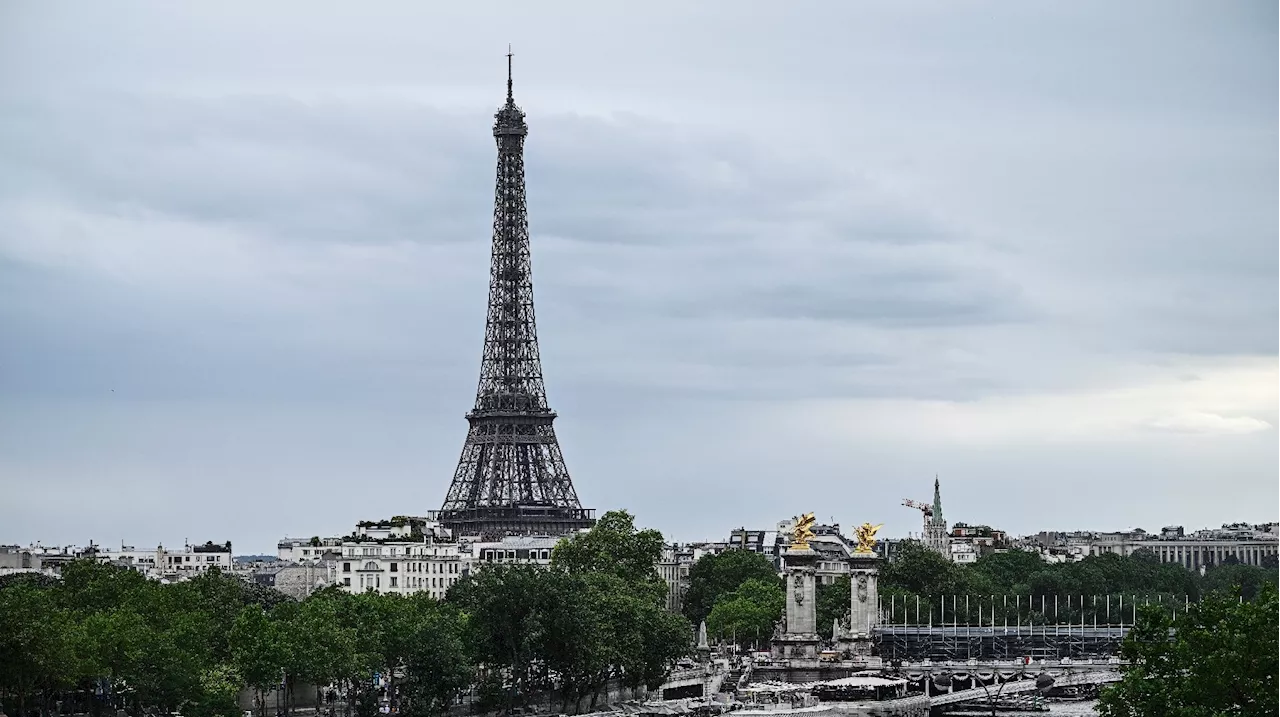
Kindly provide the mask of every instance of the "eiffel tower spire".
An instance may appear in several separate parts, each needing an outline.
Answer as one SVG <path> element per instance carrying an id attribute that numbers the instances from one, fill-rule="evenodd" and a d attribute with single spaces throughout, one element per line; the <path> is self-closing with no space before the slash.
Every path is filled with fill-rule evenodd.
<path id="1" fill-rule="evenodd" d="M 493 130 L 498 149 L 488 308 L 483 355 L 475 407 L 466 416 L 470 427 L 447 497 L 436 517 L 457 535 L 547 534 L 560 535 L 594 524 L 593 511 L 581 508 L 552 425 L 556 415 L 548 406 L 536 333 L 522 147 L 528 132 L 524 113 L 514 102 L 510 51 L 506 102 L 495 115 Z"/>

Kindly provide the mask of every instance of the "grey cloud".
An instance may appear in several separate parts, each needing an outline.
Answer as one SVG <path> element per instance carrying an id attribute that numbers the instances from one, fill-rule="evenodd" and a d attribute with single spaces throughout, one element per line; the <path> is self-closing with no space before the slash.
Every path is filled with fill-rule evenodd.
<path id="1" fill-rule="evenodd" d="M 531 137 L 528 169 L 534 231 L 586 241 L 672 247 L 675 252 L 653 264 L 624 266 L 620 255 L 602 254 L 588 307 L 608 311 L 620 301 L 635 306 L 636 294 L 615 295 L 619 274 L 642 267 L 669 274 L 663 295 L 653 296 L 649 315 L 710 315 L 754 310 L 758 315 L 872 322 L 940 323 L 1003 320 L 1022 311 L 1016 286 L 992 292 L 993 280 L 977 281 L 921 252 L 904 253 L 895 272 L 868 270 L 830 250 L 849 243 L 957 243 L 929 219 L 878 201 L 870 182 L 819 165 L 806 171 L 797 162 L 771 157 L 744 137 L 728 138 L 625 117 L 613 121 L 554 116 L 541 120 L 546 138 Z M 56 120 L 44 123 L 30 106 L 8 127 L 17 175 L 39 175 L 76 200 L 111 211 L 122 202 L 190 220 L 245 226 L 293 240 L 390 241 L 484 241 L 489 183 L 483 172 L 492 161 L 491 141 L 477 117 L 461 118 L 411 104 L 387 102 L 366 107 L 245 97 L 213 101 L 118 97 L 91 113 L 45 108 Z M 809 286 L 789 282 L 785 264 L 743 285 L 744 276 L 761 273 L 762 245 L 781 245 L 807 237 L 830 243 L 809 246 L 822 253 L 790 263 L 829 263 Z M 565 275 L 554 270 L 538 278 L 552 302 L 575 283 L 576 266 Z M 679 247 L 699 247 L 691 262 L 681 262 Z M 658 264 L 676 260 L 675 274 Z M 643 276 L 634 290 L 647 294 Z"/>
<path id="2" fill-rule="evenodd" d="M 303 240 L 380 241 L 460 241 L 485 228 L 489 202 L 491 142 L 462 119 L 403 102 L 356 109 L 339 102 L 311 104 L 270 97 L 203 99 L 99 94 L 73 102 L 64 100 L 52 105 L 10 104 L 0 128 L 12 193 L 43 186 L 78 202 L 109 209 L 132 205 L 192 220 L 244 225 Z"/>
<path id="3" fill-rule="evenodd" d="M 797 8 L 770 3 L 629 9 L 626 18 L 599 3 L 489 12 L 408 3 L 358 11 L 316 5 L 204 6 L 141 3 L 109 8 L 22 7 L 0 31 L 0 291 L 21 300 L 0 302 L 0 479 L 21 486 L 0 516 L 20 540 L 55 523 L 36 486 L 52 480 L 136 523 L 176 481 L 220 480 L 262 502 L 226 501 L 183 519 L 158 518 L 132 540 L 154 540 L 191 527 L 267 546 L 280 532 L 345 530 L 355 518 L 435 507 L 458 454 L 480 351 L 493 180 L 492 112 L 500 99 L 505 41 L 517 43 L 517 98 L 530 113 L 527 164 L 539 323 L 551 401 L 579 489 L 595 507 L 627 506 L 680 537 L 716 537 L 737 524 L 765 525 L 816 500 L 882 514 L 940 470 L 958 485 L 957 514 L 1034 530 L 1050 519 L 1017 489 L 1030 474 L 1118 497 L 1108 514 L 1078 500 L 1072 523 L 1222 519 L 1231 501 L 1185 502 L 1197 476 L 1228 472 L 1239 490 L 1274 495 L 1275 432 L 1195 446 L 1152 438 L 1119 447 L 1022 445 L 964 451 L 905 434 L 902 448 L 786 434 L 781 409 L 799 400 L 845 398 L 958 402 L 1129 385 L 1135 361 L 1276 354 L 1275 6 L 1148 3 L 966 8 L 942 3 Z M 71 506 L 71 523 L 90 531 L 120 529 L 84 506 Z M 777 482 L 804 477 L 812 491 L 779 500 Z M 353 478 L 379 489 L 351 496 Z M 895 535 L 917 527 L 886 516 Z"/>

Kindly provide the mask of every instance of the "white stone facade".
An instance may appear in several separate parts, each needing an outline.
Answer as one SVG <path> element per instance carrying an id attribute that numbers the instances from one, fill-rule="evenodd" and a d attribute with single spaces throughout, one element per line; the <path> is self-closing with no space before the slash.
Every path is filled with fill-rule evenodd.
<path id="1" fill-rule="evenodd" d="M 523 563 L 543 565 L 550 565 L 553 550 L 561 539 L 554 537 L 532 536 L 508 536 L 499 541 L 477 542 L 470 544 L 469 549 L 472 561 L 476 563 Z"/>
<path id="2" fill-rule="evenodd" d="M 424 592 L 437 599 L 442 599 L 449 588 L 468 571 L 457 543 L 438 541 L 431 536 L 418 541 L 386 540 L 382 542 L 358 541 L 344 541 L 341 556 L 337 562 L 336 584 L 349 593 L 373 592 L 406 595 Z"/>
<path id="3" fill-rule="evenodd" d="M 84 548 L 69 546 L 50 547 L 37 544 L 23 548 L 16 546 L 0 547 L 0 575 L 21 572 L 37 572 L 54 576 L 60 575 L 62 566 L 75 559 L 91 559 L 134 570 L 151 579 L 174 582 L 185 580 L 215 568 L 230 573 L 233 565 L 231 542 L 218 544 L 210 541 L 202 545 L 186 545 L 180 549 L 167 549 L 162 544 L 153 549 L 138 549 L 133 546 L 123 545 L 118 549 L 92 544 Z"/>
<path id="4" fill-rule="evenodd" d="M 277 542 L 277 559 L 283 562 L 302 564 L 319 561 L 328 557 L 335 557 L 341 553 L 342 538 L 284 538 Z"/>
<path id="5" fill-rule="evenodd" d="M 1274 524 L 1268 524 L 1257 529 L 1248 529 L 1237 526 L 1226 526 L 1222 529 L 1198 531 L 1190 535 L 1183 535 L 1180 528 L 1165 528 L 1159 537 L 1140 531 L 1098 534 L 1089 546 L 1089 555 L 1099 555 L 1109 553 L 1129 556 L 1140 550 L 1150 551 L 1163 563 L 1175 563 L 1193 571 L 1233 562 L 1249 565 L 1260 566 L 1280 556 L 1280 542 L 1276 533 L 1265 529 Z"/>

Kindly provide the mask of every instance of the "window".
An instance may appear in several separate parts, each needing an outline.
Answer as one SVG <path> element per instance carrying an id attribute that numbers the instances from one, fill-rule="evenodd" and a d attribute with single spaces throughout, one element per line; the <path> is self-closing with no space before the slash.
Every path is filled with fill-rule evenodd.
<path id="1" fill-rule="evenodd" d="M 391 578 L 390 576 L 390 587 L 394 588 L 397 587 L 397 578 L 396 576 L 392 576 Z"/>
<path id="2" fill-rule="evenodd" d="M 345 586 L 350 587 L 352 583 L 351 582 L 351 577 L 346 577 L 348 578 L 344 578 L 344 584 Z"/>
<path id="3" fill-rule="evenodd" d="M 393 561 L 390 565 L 390 572 L 398 572 L 398 563 L 394 562 Z M 393 580 L 394 581 L 394 577 Z"/>
<path id="4" fill-rule="evenodd" d="M 351 562 L 344 562 L 342 570 L 345 574 L 351 572 Z M 348 583 L 349 585 L 349 578 Z"/>

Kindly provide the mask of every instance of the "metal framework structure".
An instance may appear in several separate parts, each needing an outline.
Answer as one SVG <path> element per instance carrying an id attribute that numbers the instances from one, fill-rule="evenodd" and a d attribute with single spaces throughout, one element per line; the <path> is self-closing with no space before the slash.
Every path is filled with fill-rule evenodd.
<path id="1" fill-rule="evenodd" d="M 1118 654 L 1120 644 L 1137 619 L 1140 606 L 1158 606 L 1169 611 L 1175 625 L 1190 606 L 1190 595 L 1143 596 L 1132 594 L 1059 596 L 1039 595 L 985 595 L 893 596 L 879 601 L 881 621 L 872 634 L 880 657 L 891 660 L 934 660 L 951 661 L 1029 658 L 1042 659 L 1110 657 Z"/>
<path id="2" fill-rule="evenodd" d="M 466 416 L 470 426 L 449 491 L 441 509 L 432 515 L 457 535 L 492 537 L 516 534 L 563 535 L 594 524 L 594 511 L 581 508 L 552 425 L 556 415 L 548 406 L 536 333 L 522 147 L 528 132 L 524 113 L 514 102 L 509 52 L 506 102 L 496 114 L 493 132 L 498 149 L 488 307 L 482 363 L 475 406 Z"/>
<path id="3" fill-rule="evenodd" d="M 971 659 L 1008 660 L 1025 657 L 1044 659 L 1109 657 L 1118 653 L 1120 644 L 1130 628 L 1110 626 L 1096 627 L 1061 625 L 1048 625 L 1013 627 L 982 627 L 970 626 L 948 627 L 906 626 L 878 626 L 875 633 L 880 657 L 889 660 L 912 660 L 963 661 Z"/>

